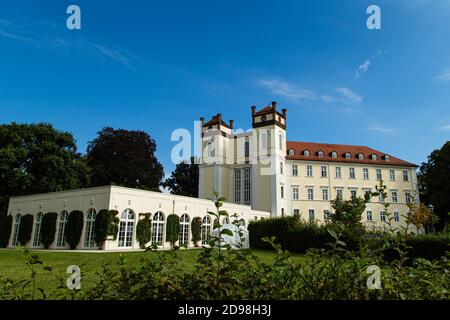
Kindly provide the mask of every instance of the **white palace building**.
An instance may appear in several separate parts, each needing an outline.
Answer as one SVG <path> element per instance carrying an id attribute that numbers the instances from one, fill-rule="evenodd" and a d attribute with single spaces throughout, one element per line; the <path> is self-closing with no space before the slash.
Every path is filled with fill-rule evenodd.
<path id="1" fill-rule="evenodd" d="M 252 129 L 247 132 L 235 130 L 233 121 L 225 122 L 219 113 L 207 122 L 201 117 L 201 131 L 202 151 L 199 170 L 199 198 L 187 197 L 115 186 L 109 186 L 15 197 L 10 198 L 8 213 L 14 217 L 9 247 L 17 247 L 21 216 L 31 213 L 34 217 L 32 236 L 27 246 L 31 248 L 42 248 L 40 226 L 43 214 L 49 212 L 58 212 L 55 240 L 49 249 L 69 249 L 65 239 L 65 227 L 69 212 L 76 210 L 84 211 L 84 229 L 77 249 L 99 249 L 94 242 L 94 225 L 96 215 L 101 209 L 118 210 L 119 230 L 116 239 L 108 238 L 102 249 L 107 250 L 122 250 L 139 249 L 136 237 L 136 225 L 138 220 L 144 217 L 144 213 L 150 213 L 152 221 L 152 242 L 161 243 L 163 248 L 169 248 L 165 238 L 166 217 L 171 214 L 177 214 L 180 218 L 180 234 L 178 244 L 193 247 L 190 224 L 195 216 L 202 219 L 201 234 L 203 243 L 213 227 L 213 221 L 206 211 L 215 211 L 214 204 L 211 200 L 214 190 L 228 200 L 223 207 L 231 215 L 236 215 L 243 226 L 253 220 L 290 215 L 297 215 L 306 220 L 324 223 L 331 209 L 329 201 L 338 197 L 349 199 L 353 196 L 363 196 L 366 191 L 374 190 L 381 178 L 387 187 L 388 199 L 374 199 L 367 206 L 362 219 L 368 228 L 382 228 L 386 217 L 382 203 L 387 200 L 394 215 L 394 224 L 399 226 L 405 223 L 405 217 L 409 211 L 408 202 L 418 202 L 416 170 L 417 166 L 386 153 L 362 146 L 287 141 L 286 136 L 287 109 L 278 110 L 274 102 L 258 111 L 255 106 L 251 109 Z"/>

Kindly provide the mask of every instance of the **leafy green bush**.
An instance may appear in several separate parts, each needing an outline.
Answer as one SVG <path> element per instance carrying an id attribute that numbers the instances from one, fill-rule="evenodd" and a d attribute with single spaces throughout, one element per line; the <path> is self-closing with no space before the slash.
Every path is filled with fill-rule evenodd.
<path id="1" fill-rule="evenodd" d="M 76 211 L 73 211 L 69 214 L 66 226 L 66 235 L 65 233 L 66 240 L 72 250 L 76 248 L 80 240 L 82 234 L 84 223 L 84 215 L 82 211 L 74 210 Z"/>
<path id="2" fill-rule="evenodd" d="M 95 241 L 100 248 L 105 241 L 108 236 L 113 236 L 114 241 L 117 238 L 119 219 L 117 216 L 118 212 L 116 210 L 112 210 L 102 209 L 96 216 L 94 231 L 94 235 Z"/>
<path id="3" fill-rule="evenodd" d="M 55 212 L 50 212 L 45 214 L 42 218 L 41 227 L 41 241 L 44 245 L 44 249 L 48 249 L 53 242 L 55 238 L 56 229 L 56 225 L 58 214 Z"/>
<path id="4" fill-rule="evenodd" d="M 166 236 L 166 241 L 170 242 L 172 249 L 176 241 L 178 241 L 180 229 L 180 220 L 178 216 L 174 214 L 172 214 L 167 217 Z"/>
<path id="5" fill-rule="evenodd" d="M 282 247 L 292 252 L 304 253 L 310 248 L 324 248 L 332 239 L 325 226 L 312 223 L 303 222 L 299 217 L 293 216 L 286 217 L 272 218 L 256 221 L 251 221 L 248 228 L 250 239 L 250 246 L 253 248 L 268 249 L 272 249 L 271 244 L 264 241 L 264 237 L 275 237 Z"/>
<path id="6" fill-rule="evenodd" d="M 6 215 L 8 216 L 3 216 L 0 220 L 0 247 L 3 248 L 7 247 L 8 245 L 11 234 L 12 228 L 12 219 L 13 221 L 12 215 Z"/>
<path id="7" fill-rule="evenodd" d="M 194 217 L 191 224 L 192 241 L 195 247 L 198 247 L 198 243 L 201 239 L 201 231 L 202 219 L 199 217 Z"/>
<path id="8" fill-rule="evenodd" d="M 21 217 L 20 226 L 18 232 L 18 241 L 21 245 L 25 246 L 31 239 L 31 237 L 33 226 L 33 221 L 34 217 L 30 214 L 27 214 Z"/>
<path id="9" fill-rule="evenodd" d="M 150 242 L 151 238 L 152 222 L 150 218 L 150 213 L 146 213 L 144 218 L 139 220 L 137 224 L 136 231 L 136 237 L 141 249 L 145 249 L 148 242 Z"/>

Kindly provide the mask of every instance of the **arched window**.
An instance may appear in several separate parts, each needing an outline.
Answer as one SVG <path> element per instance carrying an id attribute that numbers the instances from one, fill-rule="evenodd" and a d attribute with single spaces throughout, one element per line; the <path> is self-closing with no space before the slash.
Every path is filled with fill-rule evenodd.
<path id="1" fill-rule="evenodd" d="M 288 154 L 291 155 L 295 155 L 295 153 L 294 149 L 289 149 Z"/>
<path id="2" fill-rule="evenodd" d="M 65 231 L 68 218 L 68 212 L 64 210 L 60 213 L 58 229 L 57 246 L 58 247 L 65 247 L 66 242 L 65 238 L 66 230 Z"/>
<path id="3" fill-rule="evenodd" d="M 15 216 L 14 229 L 13 236 L 13 240 L 12 244 L 13 246 L 17 246 L 19 245 L 18 236 L 20 225 L 21 220 L 21 216 L 22 215 L 18 214 Z"/>
<path id="4" fill-rule="evenodd" d="M 337 158 L 337 153 L 333 151 L 331 154 L 332 158 Z"/>
<path id="5" fill-rule="evenodd" d="M 244 144 L 245 157 L 249 157 L 250 148 L 249 143 L 249 141 L 246 141 Z"/>
<path id="6" fill-rule="evenodd" d="M 190 220 L 188 215 L 187 214 L 183 214 L 180 219 L 180 227 L 179 242 L 180 246 L 185 245 L 187 246 L 189 242 L 189 224 Z"/>
<path id="7" fill-rule="evenodd" d="M 310 154 L 309 149 L 308 151 L 307 149 L 303 151 L 303 155 L 306 157 L 309 157 Z"/>
<path id="8" fill-rule="evenodd" d="M 350 159 L 351 158 L 351 154 L 348 152 L 347 151 L 344 155 L 345 159 Z"/>
<path id="9" fill-rule="evenodd" d="M 371 156 L 371 160 L 377 160 L 377 155 L 376 154 L 372 154 Z"/>
<path id="10" fill-rule="evenodd" d="M 364 158 L 364 154 L 360 153 L 358 155 L 358 159 L 361 160 L 365 159 Z"/>
<path id="11" fill-rule="evenodd" d="M 134 222 L 135 216 L 134 212 L 130 209 L 127 209 L 122 212 L 120 217 L 118 245 L 120 247 L 132 247 L 133 243 Z"/>
<path id="12" fill-rule="evenodd" d="M 162 212 L 158 212 L 154 215 L 153 219 L 152 228 L 152 236 L 151 240 L 153 244 L 161 244 L 163 243 L 164 223 L 164 216 Z"/>
<path id="13" fill-rule="evenodd" d="M 95 209 L 90 209 L 87 214 L 86 218 L 85 229 L 85 236 L 84 247 L 90 248 L 94 247 L 95 243 L 94 232 L 95 225 L 96 213 Z"/>
<path id="14" fill-rule="evenodd" d="M 323 158 L 324 156 L 324 152 L 322 151 L 318 151 L 318 156 L 319 158 Z"/>
<path id="15" fill-rule="evenodd" d="M 40 212 L 36 215 L 36 219 L 35 226 L 33 240 L 33 247 L 39 247 L 41 244 L 41 226 L 43 214 L 44 213 Z"/>
<path id="16" fill-rule="evenodd" d="M 211 232 L 211 219 L 209 216 L 205 216 L 202 220 L 201 233 L 201 237 L 202 245 L 206 245 L 208 242 L 209 237 Z"/>
<path id="17" fill-rule="evenodd" d="M 230 222 L 230 221 L 229 217 L 225 217 L 223 220 L 222 224 L 229 224 Z"/>
<path id="18" fill-rule="evenodd" d="M 240 219 L 239 221 L 239 225 L 243 227 L 247 226 L 246 225 L 245 220 L 244 219 Z"/>
<path id="19" fill-rule="evenodd" d="M 268 147 L 268 133 L 264 131 L 263 132 L 262 131 L 260 135 L 261 145 L 261 149 L 266 150 Z"/>
<path id="20" fill-rule="evenodd" d="M 385 155 L 384 157 L 385 161 L 389 161 L 390 160 L 390 156 L 389 155 Z"/>
<path id="21" fill-rule="evenodd" d="M 279 150 L 283 150 L 283 136 L 281 132 L 279 135 Z"/>

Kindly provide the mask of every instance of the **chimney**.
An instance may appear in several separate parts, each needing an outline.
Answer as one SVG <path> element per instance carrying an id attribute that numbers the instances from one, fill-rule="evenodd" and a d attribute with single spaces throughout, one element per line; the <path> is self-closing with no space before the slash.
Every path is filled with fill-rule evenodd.
<path id="1" fill-rule="evenodd" d="M 233 129 L 234 127 L 234 120 L 230 120 L 230 128 Z"/>
<path id="2" fill-rule="evenodd" d="M 276 112 L 277 102 L 273 101 L 272 103 L 271 101 L 272 108 L 274 112 Z"/>
<path id="3" fill-rule="evenodd" d="M 254 115 L 256 112 L 256 106 L 251 106 L 252 111 L 252 115 Z"/>
<path id="4" fill-rule="evenodd" d="M 283 117 L 286 118 L 287 110 L 288 109 L 283 108 L 282 111 Z"/>

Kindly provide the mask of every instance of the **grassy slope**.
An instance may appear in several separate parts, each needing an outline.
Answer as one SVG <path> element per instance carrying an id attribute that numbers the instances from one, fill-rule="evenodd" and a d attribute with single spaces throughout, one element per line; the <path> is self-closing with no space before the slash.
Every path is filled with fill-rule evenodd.
<path id="1" fill-rule="evenodd" d="M 93 277 L 96 272 L 101 270 L 101 265 L 104 263 L 111 265 L 116 265 L 119 260 L 119 254 L 122 254 L 126 259 L 126 263 L 132 265 L 138 263 L 143 255 L 148 256 L 155 256 L 155 253 L 149 252 L 99 253 L 64 252 L 51 251 L 36 252 L 43 262 L 53 268 L 55 272 L 59 274 L 65 279 L 67 279 L 66 268 L 71 265 L 76 265 L 80 266 L 82 274 L 82 286 L 89 286 L 89 282 Z M 0 250 L 0 278 L 12 278 L 16 280 L 29 279 L 30 271 L 25 263 L 25 258 L 23 253 L 13 250 Z M 37 287 L 43 288 L 47 290 L 54 288 L 58 285 L 58 281 L 53 275 L 46 271 L 42 270 L 42 266 L 37 266 Z M 178 252 L 185 265 L 186 271 L 194 271 L 196 259 L 201 250 L 182 250 Z M 275 253 L 271 251 L 257 250 L 252 251 L 263 261 L 269 263 L 274 259 Z M 294 254 L 292 255 L 294 262 L 300 262 L 306 258 L 302 255 Z"/>

